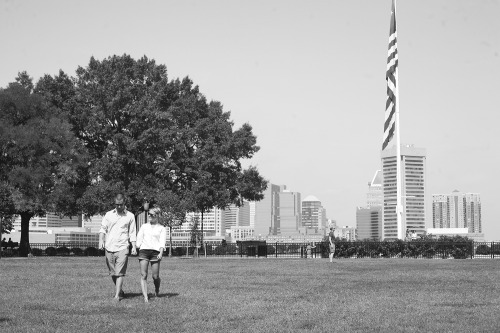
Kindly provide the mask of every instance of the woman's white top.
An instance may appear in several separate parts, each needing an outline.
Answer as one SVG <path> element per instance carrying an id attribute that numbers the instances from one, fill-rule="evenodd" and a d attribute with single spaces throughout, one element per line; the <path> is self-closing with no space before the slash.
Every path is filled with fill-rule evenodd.
<path id="1" fill-rule="evenodd" d="M 152 224 L 148 223 L 142 225 L 137 236 L 137 240 L 136 245 L 139 249 L 148 250 L 153 250 L 160 251 L 160 247 L 161 248 L 165 249 L 166 239 L 166 228 L 160 224 Z"/>

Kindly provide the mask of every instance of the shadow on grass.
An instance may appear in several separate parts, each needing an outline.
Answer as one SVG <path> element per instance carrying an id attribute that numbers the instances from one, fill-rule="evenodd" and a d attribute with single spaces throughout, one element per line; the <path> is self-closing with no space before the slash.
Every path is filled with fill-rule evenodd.
<path id="1" fill-rule="evenodd" d="M 125 299 L 130 299 L 140 297 L 142 298 L 143 297 L 142 293 L 135 293 L 127 292 L 126 295 Z M 179 296 L 179 293 L 160 293 L 158 297 L 161 298 L 167 298 Z"/>
<path id="2" fill-rule="evenodd" d="M 2 318 L 4 317 L 0 318 L 0 323 L 12 321 L 11 320 L 10 318 Z"/>

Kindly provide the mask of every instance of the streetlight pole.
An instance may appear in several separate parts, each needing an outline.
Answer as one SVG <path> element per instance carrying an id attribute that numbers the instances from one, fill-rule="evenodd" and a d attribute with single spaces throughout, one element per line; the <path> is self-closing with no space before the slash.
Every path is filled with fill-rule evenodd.
<path id="1" fill-rule="evenodd" d="M 144 202 L 143 206 L 145 214 L 145 220 L 144 224 L 148 223 L 147 222 L 148 213 L 149 209 L 149 202 L 145 201 L 147 202 Z"/>
<path id="2" fill-rule="evenodd" d="M 2 227 L 3 219 L 4 218 L 0 217 L 0 260 L 2 257 L 3 246 L 2 233 Z"/>

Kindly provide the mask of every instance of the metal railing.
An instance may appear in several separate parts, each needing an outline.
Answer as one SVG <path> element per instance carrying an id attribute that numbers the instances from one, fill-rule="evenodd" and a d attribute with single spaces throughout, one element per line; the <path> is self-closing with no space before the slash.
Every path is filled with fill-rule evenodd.
<path id="1" fill-rule="evenodd" d="M 500 259 L 500 243 L 465 241 L 458 242 L 424 241 L 415 241 L 356 241 L 352 242 L 344 241 L 337 241 L 334 258 L 414 258 L 447 259 L 485 258 Z M 254 242 L 238 242 L 236 243 L 206 244 L 204 246 L 172 247 L 172 255 L 177 257 L 184 256 L 230 257 L 251 258 L 327 258 L 329 253 L 329 242 L 312 243 L 276 243 Z M 67 243 L 30 243 L 30 251 L 33 256 L 104 256 L 104 251 L 98 249 L 98 243 L 84 243 L 71 242 Z M 20 255 L 16 246 L 11 248 L 3 246 L 2 251 L 2 256 L 13 257 Z M 164 255 L 169 256 L 169 247 L 167 243 Z"/>

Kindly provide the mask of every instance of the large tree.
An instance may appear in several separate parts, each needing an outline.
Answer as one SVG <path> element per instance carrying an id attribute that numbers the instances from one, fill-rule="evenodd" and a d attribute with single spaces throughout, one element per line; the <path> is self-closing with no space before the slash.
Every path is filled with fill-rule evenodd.
<path id="1" fill-rule="evenodd" d="M 37 91 L 56 108 L 67 115 L 75 134 L 88 150 L 91 157 L 89 168 L 89 177 L 92 181 L 79 202 L 86 213 L 104 212 L 108 207 L 108 201 L 114 191 L 120 190 L 125 192 L 131 200 L 130 210 L 138 211 L 145 201 L 154 202 L 160 200 L 157 189 L 167 189 L 180 198 L 192 198 L 197 204 L 198 210 L 203 211 L 214 206 L 225 207 L 231 203 L 238 202 L 249 192 L 249 186 L 241 186 L 246 179 L 240 160 L 251 157 L 258 149 L 251 127 L 247 124 L 234 131 L 229 112 L 224 112 L 219 102 L 208 102 L 189 78 L 168 81 L 166 67 L 146 57 L 136 60 L 127 55 L 109 57 L 101 61 L 91 58 L 87 67 L 78 67 L 75 78 L 70 78 L 62 71 L 56 77 L 45 76 L 37 85 Z M 254 167 L 253 172 L 259 180 L 252 197 L 258 199 L 265 181 Z"/>
<path id="2" fill-rule="evenodd" d="M 21 219 L 21 229 L 20 256 L 27 256 L 29 249 L 29 220 L 36 215 L 42 216 L 48 212 L 53 212 L 75 217 L 79 212 L 77 200 L 85 183 L 86 174 L 85 151 L 73 134 L 70 125 L 59 111 L 46 103 L 42 97 L 33 91 L 33 82 L 24 71 L 19 74 L 18 78 L 5 89 L 0 89 L 0 144 L 2 157 L 0 163 L 0 180 L 3 194 L 7 193 L 11 207 L 2 213 L 20 215 Z"/>

